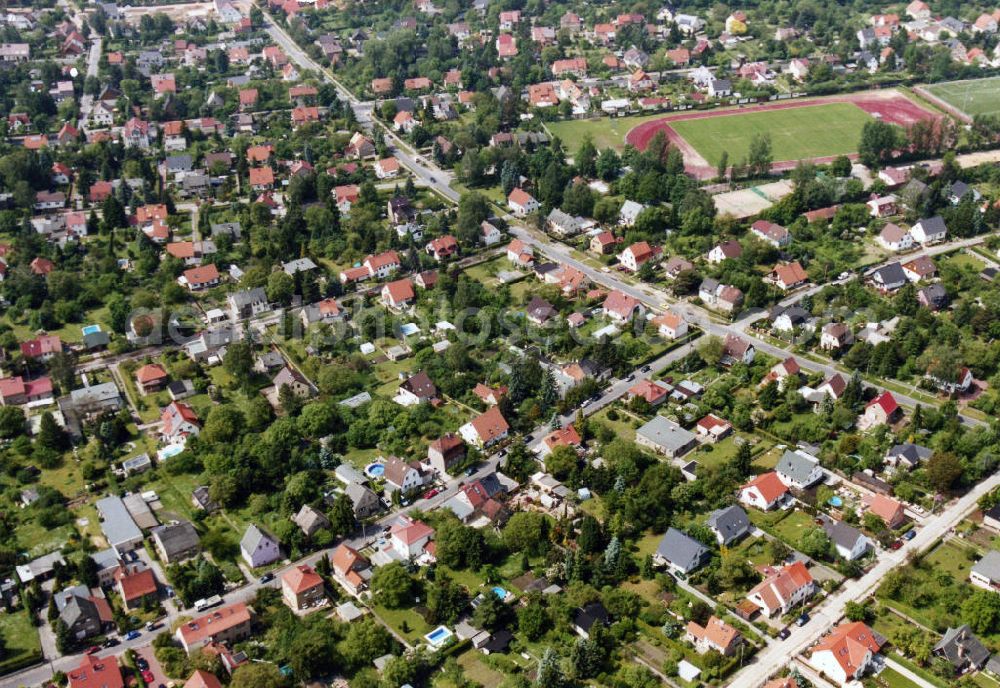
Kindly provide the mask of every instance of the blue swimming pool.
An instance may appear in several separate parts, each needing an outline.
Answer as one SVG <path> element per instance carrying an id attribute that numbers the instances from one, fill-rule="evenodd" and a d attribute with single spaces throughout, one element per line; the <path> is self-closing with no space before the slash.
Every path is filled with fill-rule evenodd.
<path id="1" fill-rule="evenodd" d="M 440 626 L 424 636 L 428 643 L 434 647 L 438 647 L 445 643 L 454 633 L 444 626 Z"/>
<path id="2" fill-rule="evenodd" d="M 176 456 L 184 450 L 184 446 L 179 444 L 173 444 L 165 447 L 158 452 L 157 458 L 162 461 Z"/>
<path id="3" fill-rule="evenodd" d="M 366 466 L 364 471 L 367 476 L 371 478 L 381 478 L 384 474 L 385 467 L 383 463 L 379 462 L 375 462 Z"/>
<path id="4" fill-rule="evenodd" d="M 84 335 L 88 335 L 97 333 L 101 331 L 100 325 L 93 324 L 95 325 L 89 325 L 82 328 L 82 332 Z"/>
<path id="5" fill-rule="evenodd" d="M 829 504 L 834 507 L 838 508 L 843 505 L 843 501 L 841 497 L 835 495 L 829 498 Z"/>
<path id="6" fill-rule="evenodd" d="M 491 591 L 501 600 L 506 600 L 510 593 L 503 588 L 499 586 L 494 586 Z"/>

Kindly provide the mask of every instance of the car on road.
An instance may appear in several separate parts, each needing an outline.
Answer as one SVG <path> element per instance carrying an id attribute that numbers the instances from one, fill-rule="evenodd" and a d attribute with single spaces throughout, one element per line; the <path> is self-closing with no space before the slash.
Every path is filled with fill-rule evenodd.
<path id="1" fill-rule="evenodd" d="M 147 631 L 152 631 L 159 627 L 158 623 L 154 621 L 151 621 L 147 623 L 145 627 Z"/>
<path id="2" fill-rule="evenodd" d="M 136 664 L 138 668 L 142 671 L 148 670 L 149 664 L 147 660 L 143 656 L 138 656 L 136 660 Z"/>
<path id="3" fill-rule="evenodd" d="M 634 374 L 630 374 L 625 378 L 627 382 L 628 381 L 632 381 L 635 379 L 635 375 Z"/>
<path id="4" fill-rule="evenodd" d="M 788 638 L 791 634 L 790 630 L 787 627 L 782 629 L 781 630 L 778 634 L 778 637 L 782 640 L 784 640 Z"/>
<path id="5" fill-rule="evenodd" d="M 428 178 L 431 183 L 437 183 L 436 177 L 430 176 Z"/>
<path id="6" fill-rule="evenodd" d="M 261 576 L 259 580 L 260 584 L 265 584 L 271 582 L 275 577 L 273 573 L 269 572 Z"/>
<path id="7" fill-rule="evenodd" d="M 423 494 L 423 499 L 431 499 L 440 493 L 440 488 L 432 488 Z"/>
<path id="8" fill-rule="evenodd" d="M 593 401 L 591 398 L 586 398 L 581 404 L 581 408 L 589 406 Z"/>
<path id="9" fill-rule="evenodd" d="M 149 684 L 155 681 L 155 677 L 151 671 L 145 670 L 141 674 L 144 681 Z"/>
<path id="10" fill-rule="evenodd" d="M 896 540 L 889 545 L 889 548 L 894 551 L 899 549 L 903 546 L 903 542 L 900 540 Z"/>
<path id="11" fill-rule="evenodd" d="M 916 530 L 912 529 L 902 535 L 902 539 L 903 539 L 908 541 L 913 539 L 916 535 Z"/>
<path id="12" fill-rule="evenodd" d="M 141 636 L 141 632 L 137 630 L 133 630 L 126 633 L 125 640 L 131 641 Z"/>
<path id="13" fill-rule="evenodd" d="M 90 647 L 85 650 L 84 654 L 89 655 L 95 654 L 95 653 L 99 652 L 102 648 L 99 646 L 95 645 Z"/>
<path id="14" fill-rule="evenodd" d="M 525 443 L 529 443 L 533 441 L 534 440 L 534 436 L 530 434 L 524 437 L 524 441 Z"/>
<path id="15" fill-rule="evenodd" d="M 109 648 L 114 647 L 120 644 L 120 641 L 116 638 L 108 638 L 103 644 L 103 648 Z"/>
<path id="16" fill-rule="evenodd" d="M 652 368 L 648 365 L 646 365 L 641 367 L 640 371 L 644 373 L 649 372 L 651 369 Z"/>
<path id="17" fill-rule="evenodd" d="M 802 613 L 796 620 L 796 625 L 800 627 L 804 625 L 809 622 L 810 618 L 808 613 Z"/>

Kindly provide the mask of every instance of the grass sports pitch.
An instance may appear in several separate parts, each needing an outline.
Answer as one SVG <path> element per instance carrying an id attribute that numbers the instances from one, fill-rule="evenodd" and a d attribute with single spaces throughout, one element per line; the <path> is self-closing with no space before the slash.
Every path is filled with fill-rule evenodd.
<path id="1" fill-rule="evenodd" d="M 944 101 L 951 106 L 971 117 L 978 115 L 1000 115 L 1000 76 L 981 79 L 941 83 L 924 87 L 928 92 Z"/>
<path id="2" fill-rule="evenodd" d="M 669 125 L 712 166 L 717 164 L 723 152 L 728 152 L 730 164 L 745 159 L 752 138 L 758 134 L 770 134 L 773 161 L 788 161 L 834 156 L 856 152 L 862 128 L 873 117 L 852 103 L 831 103 L 803 107 L 672 121 Z"/>

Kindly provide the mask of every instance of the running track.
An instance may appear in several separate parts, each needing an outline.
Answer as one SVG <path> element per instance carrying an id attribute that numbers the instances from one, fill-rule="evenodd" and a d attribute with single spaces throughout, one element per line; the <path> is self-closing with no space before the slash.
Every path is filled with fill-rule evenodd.
<path id="1" fill-rule="evenodd" d="M 919 121 L 938 117 L 896 91 L 883 91 L 860 94 L 818 98 L 805 98 L 744 106 L 722 110 L 686 111 L 640 124 L 626 134 L 625 142 L 643 151 L 657 133 L 662 131 L 671 143 L 683 152 L 686 172 L 704 180 L 715 176 L 716 170 L 685 140 L 670 126 L 670 122 L 740 115 L 748 113 L 788 109 L 836 103 L 851 103 L 889 123 L 907 127 Z M 798 160 L 774 162 L 772 171 L 784 171 L 796 167 Z M 837 156 L 828 156 L 812 159 L 817 163 L 829 163 Z M 858 156 L 851 155 L 852 160 Z"/>

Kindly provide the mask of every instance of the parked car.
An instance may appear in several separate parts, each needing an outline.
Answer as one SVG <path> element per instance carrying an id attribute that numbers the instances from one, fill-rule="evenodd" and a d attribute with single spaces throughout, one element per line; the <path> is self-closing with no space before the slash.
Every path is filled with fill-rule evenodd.
<path id="1" fill-rule="evenodd" d="M 103 648 L 109 648 L 114 647 L 120 644 L 120 641 L 116 638 L 108 638 L 103 644 Z"/>
<path id="2" fill-rule="evenodd" d="M 644 365 L 646 366 L 642 366 L 640 370 L 644 373 L 649 372 L 651 369 L 652 368 L 648 365 Z"/>
<path id="3" fill-rule="evenodd" d="M 147 660 L 139 655 L 136 660 L 136 664 L 138 668 L 142 671 L 148 670 L 149 664 Z"/>
<path id="4" fill-rule="evenodd" d="M 94 654 L 98 652 L 102 649 L 100 646 L 95 645 L 90 647 L 85 650 L 85 654 L 90 655 Z"/>
<path id="5" fill-rule="evenodd" d="M 265 584 L 274 580 L 274 574 L 270 572 L 263 574 L 259 580 L 260 584 Z"/>
<path id="6" fill-rule="evenodd" d="M 152 631 L 156 629 L 159 625 L 156 621 L 151 621 L 147 623 L 145 627 L 147 631 Z"/>
<path id="7" fill-rule="evenodd" d="M 916 529 L 911 529 L 902 535 L 902 539 L 909 541 L 913 539 L 916 535 Z"/>
<path id="8" fill-rule="evenodd" d="M 126 640 L 133 640 L 141 636 L 141 632 L 137 630 L 132 630 L 127 633 L 125 637 Z"/>
<path id="9" fill-rule="evenodd" d="M 781 630 L 778 634 L 778 637 L 782 640 L 784 640 L 788 638 L 791 634 L 790 630 L 787 627 L 782 629 Z"/>
<path id="10" fill-rule="evenodd" d="M 889 546 L 891 550 L 899 550 L 903 545 L 902 541 L 901 540 L 897 540 L 893 542 Z"/>
<path id="11" fill-rule="evenodd" d="M 808 613 L 803 612 L 796 620 L 796 625 L 800 627 L 804 625 L 809 622 L 810 618 Z"/>
<path id="12" fill-rule="evenodd" d="M 432 488 L 423 494 L 423 499 L 430 499 L 436 496 L 441 491 L 437 488 Z"/>
<path id="13" fill-rule="evenodd" d="M 155 676 L 150 671 L 146 670 L 141 674 L 144 681 L 149 684 L 155 681 Z"/>

